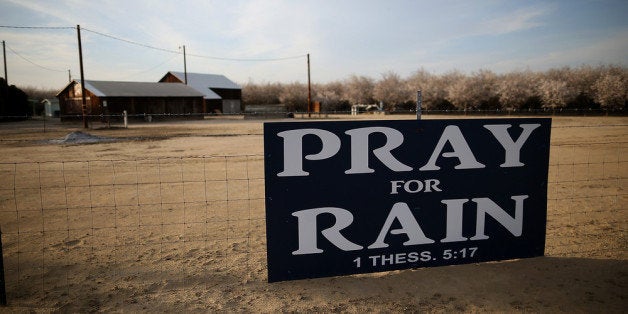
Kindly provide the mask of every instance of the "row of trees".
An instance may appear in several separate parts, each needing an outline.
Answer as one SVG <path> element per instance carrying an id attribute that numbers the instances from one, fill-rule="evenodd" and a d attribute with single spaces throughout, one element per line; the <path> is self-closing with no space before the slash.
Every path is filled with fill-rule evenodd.
<path id="1" fill-rule="evenodd" d="M 319 101 L 324 111 L 347 111 L 355 104 L 382 104 L 385 111 L 400 111 L 411 110 L 415 107 L 417 90 L 421 90 L 423 95 L 423 108 L 431 110 L 481 110 L 568 109 L 588 109 L 625 110 L 628 99 L 628 68 L 621 66 L 606 65 L 594 67 L 585 65 L 577 68 L 566 67 L 543 72 L 523 71 L 498 74 L 488 70 L 480 70 L 470 74 L 454 71 L 439 75 L 420 69 L 405 79 L 394 72 L 386 72 L 377 80 L 362 75 L 353 75 L 345 80 L 312 85 L 312 101 Z M 249 82 L 243 85 L 243 104 L 284 104 L 289 111 L 307 111 L 307 85 L 300 83 L 283 84 L 279 83 L 257 83 Z"/>

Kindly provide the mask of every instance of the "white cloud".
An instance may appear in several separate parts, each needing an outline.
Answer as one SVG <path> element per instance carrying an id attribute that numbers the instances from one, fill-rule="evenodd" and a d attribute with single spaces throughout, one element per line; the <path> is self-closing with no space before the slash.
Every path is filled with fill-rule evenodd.
<path id="1" fill-rule="evenodd" d="M 305 53 L 311 42 L 311 33 L 307 32 L 311 29 L 311 17 L 306 6 L 289 2 L 273 0 L 265 1 L 254 1 L 246 3 L 238 8 L 238 14 L 231 25 L 226 25 L 224 32 L 228 36 L 239 43 L 241 50 L 236 52 L 241 58 L 270 57 L 279 57 Z"/>
<path id="2" fill-rule="evenodd" d="M 175 51 L 182 45 L 186 45 L 188 70 L 194 72 L 222 73 L 237 81 L 307 81 L 306 57 L 274 62 L 239 62 L 196 57 L 191 55 L 246 59 L 274 58 L 312 54 L 312 80 L 320 82 L 343 79 L 353 74 L 375 77 L 390 70 L 405 76 L 421 67 L 434 72 L 443 72 L 455 69 L 470 71 L 487 68 L 502 72 L 528 67 L 541 69 L 568 64 L 626 62 L 628 36 L 625 32 L 604 38 L 597 36 L 585 36 L 568 28 L 564 18 L 565 9 L 576 10 L 576 4 L 484 1 L 470 2 L 376 1 L 320 1 L 248 0 L 222 1 L 194 0 L 161 1 L 157 3 L 152 0 L 106 0 L 92 1 L 76 0 L 42 1 L 0 0 L 0 17 L 11 17 L 10 24 L 23 25 L 81 27 L 139 43 Z M 110 79 L 157 80 L 163 70 L 183 70 L 182 56 L 125 43 L 84 31 L 83 38 L 87 77 L 94 79 Z M 0 29 L 2 39 L 34 61 L 53 68 L 70 66 L 74 74 L 78 75 L 76 30 L 40 31 Z M 14 77 L 46 82 L 47 72 L 19 60 L 13 60 L 14 64 L 8 68 Z M 596 28 L 606 23 L 598 18 L 588 34 L 606 34 L 608 29 Z M 56 86 L 59 79 L 53 72 L 47 83 Z M 581 10 L 580 16 L 597 16 Z M 5 6 L 17 13 L 8 15 Z"/>
<path id="3" fill-rule="evenodd" d="M 548 15 L 549 12 L 553 10 L 548 7 L 530 7 L 521 9 L 480 22 L 472 29 L 472 33 L 468 35 L 502 35 L 530 29 L 545 25 L 546 24 L 539 19 Z"/>

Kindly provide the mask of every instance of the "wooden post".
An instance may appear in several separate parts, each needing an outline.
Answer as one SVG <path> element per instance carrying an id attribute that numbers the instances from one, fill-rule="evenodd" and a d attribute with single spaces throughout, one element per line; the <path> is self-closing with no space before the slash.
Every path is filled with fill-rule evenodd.
<path id="1" fill-rule="evenodd" d="M 307 110 L 308 114 L 308 117 L 311 117 L 311 91 L 310 72 L 310 55 L 308 52 L 307 57 L 308 76 L 308 106 Z"/>
<path id="2" fill-rule="evenodd" d="M 79 55 L 80 71 L 81 83 L 82 105 L 82 110 L 83 126 L 86 130 L 88 128 L 87 113 L 86 96 L 85 83 L 83 65 L 82 49 L 80 29 L 80 25 L 77 25 L 77 33 L 78 41 Z"/>
<path id="3" fill-rule="evenodd" d="M 9 81 L 8 83 L 7 68 L 6 53 L 5 46 L 5 42 L 3 39 L 2 43 L 3 49 L 4 68 L 4 78 L 6 82 L 6 83 L 8 87 Z"/>
<path id="4" fill-rule="evenodd" d="M 3 260 L 2 239 L 2 233 L 0 228 L 0 306 L 6 306 L 7 304 L 6 291 L 5 282 L 4 265 Z"/>
<path id="5" fill-rule="evenodd" d="M 8 86 L 9 86 L 7 70 L 6 53 L 5 46 L 5 42 L 3 39 L 2 44 L 3 48 L 4 68 L 4 77 L 5 83 L 2 87 L 1 85 L 0 88 L 2 88 L 4 93 L 5 99 L 4 98 L 5 104 L 2 106 L 0 106 L 0 115 L 4 115 L 7 112 L 6 109 L 8 106 Z"/>
<path id="6" fill-rule="evenodd" d="M 188 84 L 187 75 L 187 71 L 186 54 L 185 45 L 183 45 L 183 49 L 184 63 L 184 84 L 186 85 Z"/>

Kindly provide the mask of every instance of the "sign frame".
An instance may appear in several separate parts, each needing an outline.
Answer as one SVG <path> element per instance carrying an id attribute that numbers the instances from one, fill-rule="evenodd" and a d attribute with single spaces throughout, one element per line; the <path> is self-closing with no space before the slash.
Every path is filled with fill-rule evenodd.
<path id="1" fill-rule="evenodd" d="M 547 211 L 547 184 L 551 123 L 549 118 L 499 119 L 326 121 L 320 122 L 278 122 L 264 123 L 264 146 L 268 282 L 333 276 L 533 257 L 544 255 Z"/>

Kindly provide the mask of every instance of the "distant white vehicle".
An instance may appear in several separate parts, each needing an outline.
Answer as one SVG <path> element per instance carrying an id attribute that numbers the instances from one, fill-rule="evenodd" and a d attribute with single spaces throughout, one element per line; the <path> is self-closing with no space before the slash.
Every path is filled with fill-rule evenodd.
<path id="1" fill-rule="evenodd" d="M 357 115 L 358 113 L 365 112 L 381 111 L 382 109 L 383 108 L 375 104 L 358 104 L 352 106 L 351 113 L 353 115 Z"/>

